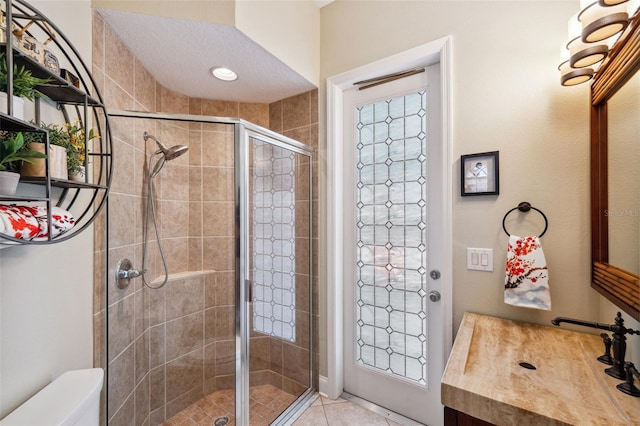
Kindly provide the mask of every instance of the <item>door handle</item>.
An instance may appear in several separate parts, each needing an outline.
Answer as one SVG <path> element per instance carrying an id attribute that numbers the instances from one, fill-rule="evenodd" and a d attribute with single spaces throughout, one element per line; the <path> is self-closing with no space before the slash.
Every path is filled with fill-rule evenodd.
<path id="1" fill-rule="evenodd" d="M 437 291 L 433 290 L 429 292 L 429 299 L 433 302 L 438 302 L 441 298 L 441 294 Z"/>
<path id="2" fill-rule="evenodd" d="M 252 302 L 253 298 L 253 281 L 248 279 L 246 279 L 245 282 L 245 291 L 246 297 L 248 302 Z"/>

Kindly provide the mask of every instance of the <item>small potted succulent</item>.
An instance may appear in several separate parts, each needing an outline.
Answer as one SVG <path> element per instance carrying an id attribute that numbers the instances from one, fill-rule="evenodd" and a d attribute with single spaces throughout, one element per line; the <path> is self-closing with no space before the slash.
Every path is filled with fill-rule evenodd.
<path id="1" fill-rule="evenodd" d="M 39 159 L 46 158 L 45 154 L 25 147 L 23 134 L 20 132 L 15 133 L 5 132 L 5 135 L 0 136 L 0 194 L 5 195 L 14 195 L 17 187 L 20 175 L 17 171 L 22 163 L 34 163 Z"/>

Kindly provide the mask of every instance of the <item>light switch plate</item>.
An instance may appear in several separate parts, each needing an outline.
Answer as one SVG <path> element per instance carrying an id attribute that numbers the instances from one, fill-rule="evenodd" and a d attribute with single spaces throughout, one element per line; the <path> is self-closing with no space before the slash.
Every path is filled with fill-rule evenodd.
<path id="1" fill-rule="evenodd" d="M 467 270 L 493 271 L 493 250 L 488 248 L 467 248 Z"/>

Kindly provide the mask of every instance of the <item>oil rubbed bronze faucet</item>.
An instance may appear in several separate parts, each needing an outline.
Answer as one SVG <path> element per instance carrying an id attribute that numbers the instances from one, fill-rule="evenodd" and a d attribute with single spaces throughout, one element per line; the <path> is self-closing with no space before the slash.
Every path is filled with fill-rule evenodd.
<path id="1" fill-rule="evenodd" d="M 612 367 L 605 369 L 605 372 L 611 376 L 620 379 L 625 380 L 627 376 L 625 369 L 626 334 L 640 334 L 640 331 L 627 328 L 624 325 L 624 321 L 619 311 L 615 319 L 615 324 L 610 325 L 584 321 L 562 317 L 557 317 L 551 321 L 553 325 L 558 326 L 563 322 L 587 327 L 610 331 L 613 333 L 612 345 L 613 351 L 613 363 Z"/>

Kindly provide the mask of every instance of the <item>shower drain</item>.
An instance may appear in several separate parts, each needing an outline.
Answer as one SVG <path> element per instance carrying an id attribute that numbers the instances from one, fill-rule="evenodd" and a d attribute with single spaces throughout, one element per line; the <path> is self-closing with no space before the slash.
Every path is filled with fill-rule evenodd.
<path id="1" fill-rule="evenodd" d="M 229 418 L 225 416 L 217 418 L 214 422 L 214 426 L 224 426 L 228 424 Z"/>

